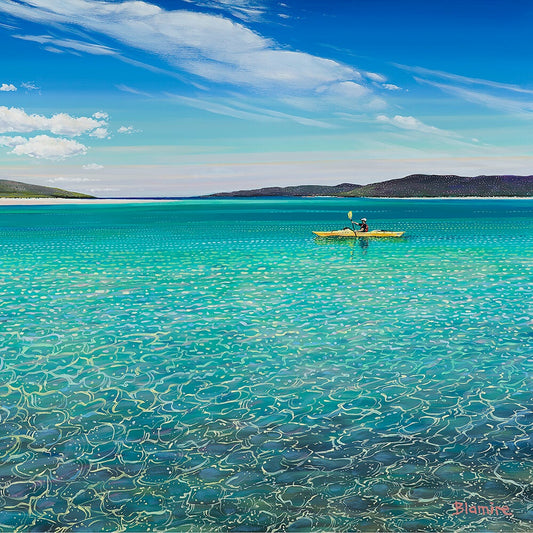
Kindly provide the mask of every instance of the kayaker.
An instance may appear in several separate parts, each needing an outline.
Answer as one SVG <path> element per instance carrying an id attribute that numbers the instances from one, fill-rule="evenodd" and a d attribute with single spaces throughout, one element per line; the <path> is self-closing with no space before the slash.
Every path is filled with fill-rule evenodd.
<path id="1" fill-rule="evenodd" d="M 369 228 L 367 224 L 367 220 L 366 218 L 362 218 L 361 221 L 361 223 L 353 222 L 352 220 L 352 225 L 357 224 L 360 228 L 360 230 L 358 231 L 364 232 L 368 232 L 369 230 Z"/>

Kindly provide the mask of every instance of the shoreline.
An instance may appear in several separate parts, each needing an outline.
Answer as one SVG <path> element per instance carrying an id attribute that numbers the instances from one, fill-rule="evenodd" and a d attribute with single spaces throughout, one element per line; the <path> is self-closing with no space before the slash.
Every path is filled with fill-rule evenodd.
<path id="1" fill-rule="evenodd" d="M 175 202 L 180 200 L 174 199 L 160 199 L 118 198 L 99 198 L 95 199 L 75 198 L 4 198 L 0 197 L 0 206 L 44 205 L 91 205 L 120 204 L 143 203 L 152 203 Z"/>
<path id="2" fill-rule="evenodd" d="M 99 198 L 95 199 L 77 198 L 18 198 L 8 197 L 4 198 L 0 197 L 0 206 L 63 205 L 101 205 L 124 204 L 165 203 L 187 200 L 205 200 L 205 198 L 193 197 L 167 198 Z M 533 196 L 520 197 L 512 196 L 500 196 L 496 197 L 478 196 L 450 197 L 355 197 L 321 196 L 304 196 L 298 197 L 290 196 L 284 197 L 256 196 L 254 197 L 236 197 L 214 198 L 214 200 L 223 199 L 227 200 L 236 199 L 307 199 L 329 198 L 348 199 L 356 200 L 360 199 L 377 200 L 533 200 Z"/>
<path id="3" fill-rule="evenodd" d="M 533 196 L 517 197 L 519 196 L 454 196 L 456 197 L 448 196 L 443 196 L 441 197 L 349 197 L 352 198 L 363 198 L 375 200 L 383 199 L 406 200 L 524 200 L 533 199 Z"/>

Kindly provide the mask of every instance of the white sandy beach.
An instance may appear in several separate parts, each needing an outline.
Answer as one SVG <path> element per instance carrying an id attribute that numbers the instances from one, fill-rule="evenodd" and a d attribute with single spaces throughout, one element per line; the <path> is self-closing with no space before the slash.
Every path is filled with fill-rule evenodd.
<path id="1" fill-rule="evenodd" d="M 69 204 L 82 205 L 113 204 L 149 203 L 159 202 L 175 202 L 180 200 L 172 199 L 138 199 L 134 198 L 130 199 L 126 198 L 118 199 L 108 199 L 104 198 L 100 199 L 95 199 L 55 198 L 0 198 L 0 206 L 33 205 L 65 205 Z"/>
<path id="2" fill-rule="evenodd" d="M 514 196 L 459 196 L 455 197 L 449 196 L 444 196 L 442 197 L 360 197 L 362 198 L 366 198 L 374 200 L 386 199 L 403 200 L 528 200 L 533 199 L 533 196 L 520 197 Z"/>
<path id="3" fill-rule="evenodd" d="M 23 206 L 38 205 L 42 206 L 47 205 L 89 205 L 110 204 L 155 203 L 176 202 L 181 199 L 153 199 L 121 198 L 117 199 L 111 198 L 90 199 L 60 198 L 0 198 L 0 206 Z M 372 200 L 527 200 L 531 200 L 533 197 L 407 197 L 377 197 Z M 325 196 L 321 198 L 335 198 L 335 197 Z M 313 199 L 318 197 L 301 197 Z"/>

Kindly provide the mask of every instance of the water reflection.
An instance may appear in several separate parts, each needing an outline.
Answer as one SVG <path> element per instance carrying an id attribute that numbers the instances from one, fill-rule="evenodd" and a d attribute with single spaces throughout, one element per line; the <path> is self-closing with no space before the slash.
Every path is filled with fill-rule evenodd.
<path id="1" fill-rule="evenodd" d="M 382 237 L 378 238 L 366 237 L 315 237 L 314 243 L 321 246 L 329 246 L 337 248 L 350 248 L 350 260 L 354 257 L 355 250 L 359 249 L 362 255 L 366 255 L 371 247 L 389 246 L 394 243 L 394 246 L 406 244 L 407 240 L 405 236 L 400 237 Z"/>
<path id="2" fill-rule="evenodd" d="M 366 254 L 368 250 L 369 244 L 369 238 L 365 237 L 362 237 L 358 239 L 358 243 L 360 247 L 363 254 Z"/>

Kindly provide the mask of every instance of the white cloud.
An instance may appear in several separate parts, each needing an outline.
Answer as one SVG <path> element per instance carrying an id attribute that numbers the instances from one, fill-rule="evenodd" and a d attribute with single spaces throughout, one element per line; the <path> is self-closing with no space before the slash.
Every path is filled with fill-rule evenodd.
<path id="1" fill-rule="evenodd" d="M 39 135 L 34 137 L 29 138 L 19 137 L 0 137 L 0 145 L 8 146 L 13 148 L 10 153 L 17 155 L 23 155 L 35 158 L 55 160 L 61 160 L 73 156 L 85 154 L 87 150 L 86 146 L 76 141 L 68 139 L 53 137 L 46 135 Z"/>
<path id="2" fill-rule="evenodd" d="M 347 100 L 358 100 L 369 95 L 371 91 L 360 84 L 350 81 L 345 81 L 324 87 L 320 87 L 317 89 L 317 93 L 335 97 L 340 97 Z"/>
<path id="3" fill-rule="evenodd" d="M 13 148 L 14 147 L 20 144 L 24 144 L 27 140 L 26 138 L 19 136 L 12 137 L 6 136 L 0 136 L 0 146 L 4 146 Z"/>
<path id="4" fill-rule="evenodd" d="M 120 134 L 131 134 L 136 132 L 136 131 L 133 127 L 133 126 L 122 126 L 118 128 L 117 132 Z"/>
<path id="5" fill-rule="evenodd" d="M 104 166 L 99 164 L 91 163 L 89 164 L 83 165 L 82 168 L 86 170 L 100 170 L 104 168 Z"/>
<path id="6" fill-rule="evenodd" d="M 88 117 L 73 117 L 65 113 L 58 113 L 49 118 L 41 115 L 33 114 L 27 114 L 23 109 L 19 108 L 0 106 L 0 133 L 16 132 L 17 133 L 24 133 L 36 131 L 49 131 L 58 135 L 76 136 L 96 130 L 102 127 L 104 123 Z"/>
<path id="7" fill-rule="evenodd" d="M 106 121 L 88 117 L 73 117 L 65 113 L 58 113 L 50 117 L 36 114 L 29 114 L 20 108 L 0 106 L 0 133 L 25 133 L 45 131 L 58 135 L 73 137 L 85 134 L 93 137 L 104 138 L 109 136 Z M 11 153 L 36 158 L 59 160 L 69 157 L 86 153 L 88 147 L 76 141 L 42 134 L 29 138 L 18 136 L 0 136 L 0 146 L 6 146 L 12 148 Z M 104 119 L 108 118 L 107 114 L 100 111 L 93 115 Z"/>
<path id="8" fill-rule="evenodd" d="M 104 119 L 102 120 L 108 120 L 109 118 L 109 117 L 108 113 L 101 111 L 100 111 L 93 114 L 92 117 L 98 120 Z"/>
<path id="9" fill-rule="evenodd" d="M 83 52 L 95 55 L 117 55 L 116 51 L 106 46 L 97 44 L 70 39 L 60 39 L 47 35 L 13 35 L 13 37 L 18 39 L 35 42 L 49 45 L 45 48 L 50 52 L 60 53 L 65 50 L 79 52 Z"/>
<path id="10" fill-rule="evenodd" d="M 75 136 L 92 131 L 99 131 L 99 127 L 102 123 L 87 117 L 73 117 L 65 113 L 59 113 L 46 120 L 44 125 L 48 124 L 49 128 L 40 128 L 43 129 L 50 129 L 51 132 L 60 135 Z"/>
<path id="11" fill-rule="evenodd" d="M 98 138 L 103 139 L 109 136 L 109 132 L 106 127 L 101 127 L 95 129 L 88 134 L 91 135 L 89 136 Z"/>
<path id="12" fill-rule="evenodd" d="M 382 75 L 377 73 L 367 72 L 363 72 L 364 76 L 365 76 L 373 81 L 382 83 L 386 81 L 386 77 Z"/>
<path id="13" fill-rule="evenodd" d="M 336 95 L 336 106 L 355 105 L 353 90 L 349 96 L 344 95 L 343 83 L 361 84 L 363 78 L 381 82 L 386 81 L 382 75 L 374 73 L 361 73 L 351 67 L 332 60 L 305 53 L 288 50 L 240 24 L 219 16 L 180 10 L 169 11 L 147 2 L 131 1 L 116 3 L 92 0 L 73 0 L 65 3 L 54 0 L 41 0 L 29 3 L 0 2 L 0 11 L 37 23 L 71 26 L 76 25 L 102 34 L 126 45 L 152 54 L 189 73 L 217 83 L 232 84 L 263 92 L 267 90 L 281 99 L 296 96 L 316 97 L 318 88 L 328 86 L 329 90 L 320 94 L 324 97 Z M 255 10 L 260 10 L 260 4 L 244 0 L 239 0 L 217 2 L 250 15 Z M 367 96 L 356 103 L 361 108 L 365 108 L 373 100 Z M 91 45 L 93 52 L 114 53 L 111 49 L 97 48 L 102 45 Z M 89 46 L 75 41 L 77 51 Z M 62 40 L 62 45 L 74 46 L 72 40 Z M 54 38 L 53 44 L 58 46 L 58 40 Z"/>
<path id="14" fill-rule="evenodd" d="M 12 84 L 10 84 L 2 83 L 2 85 L 0 87 L 0 91 L 4 92 L 17 91 L 17 87 Z"/>
<path id="15" fill-rule="evenodd" d="M 402 129 L 426 133 L 441 135 L 449 137 L 456 137 L 456 134 L 431 126 L 425 124 L 419 120 L 411 116 L 406 116 L 396 115 L 391 118 L 385 115 L 378 115 L 376 118 L 378 122 L 394 126 Z"/>
<path id="16" fill-rule="evenodd" d="M 388 90 L 393 91 L 398 91 L 403 90 L 398 86 L 393 84 L 385 83 L 387 84 L 382 84 L 382 87 Z"/>
<path id="17" fill-rule="evenodd" d="M 215 82 L 236 84 L 258 89 L 275 89 L 289 93 L 305 91 L 313 91 L 325 84 L 335 85 L 355 78 L 359 79 L 358 73 L 351 68 L 330 60 L 299 52 L 267 48 L 266 45 L 258 47 L 246 39 L 242 39 L 241 51 L 217 52 L 212 53 L 213 59 L 209 61 L 203 61 L 198 58 L 190 59 L 185 59 L 180 62 L 188 71 Z M 249 53 L 241 53 L 249 43 L 252 47 Z M 223 36 L 221 31 L 221 39 L 228 38 Z"/>

